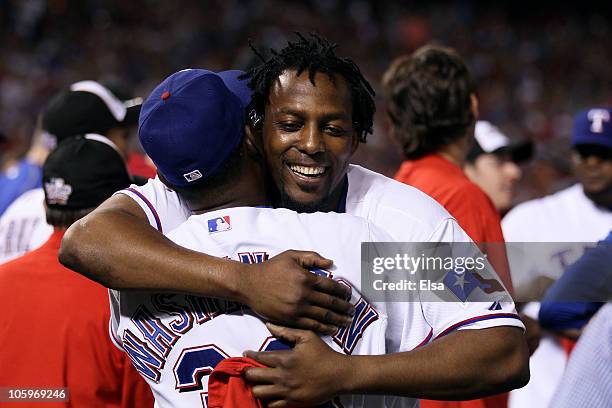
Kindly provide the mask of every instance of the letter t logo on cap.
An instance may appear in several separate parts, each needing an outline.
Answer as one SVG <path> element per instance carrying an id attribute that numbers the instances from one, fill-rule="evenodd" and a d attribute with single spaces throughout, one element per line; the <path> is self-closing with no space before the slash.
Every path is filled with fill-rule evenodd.
<path id="1" fill-rule="evenodd" d="M 590 130 L 595 133 L 603 133 L 604 130 L 603 126 L 604 122 L 610 122 L 610 114 L 607 110 L 603 109 L 593 109 L 588 112 L 588 119 L 591 123 Z"/>

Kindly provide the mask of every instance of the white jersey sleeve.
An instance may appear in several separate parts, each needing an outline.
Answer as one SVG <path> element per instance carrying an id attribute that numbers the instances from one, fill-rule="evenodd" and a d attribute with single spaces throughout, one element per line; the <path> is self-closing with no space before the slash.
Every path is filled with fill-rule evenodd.
<path id="1" fill-rule="evenodd" d="M 435 339 L 443 336 L 455 330 L 470 329 L 480 329 L 501 326 L 515 326 L 524 330 L 525 328 L 517 313 L 513 302 L 503 300 L 508 299 L 507 292 L 500 292 L 498 301 L 493 298 L 491 302 L 423 302 L 423 311 L 425 318 L 432 327 L 431 338 Z M 455 220 L 451 222 L 445 222 L 442 227 L 435 231 L 430 238 L 430 242 L 472 242 Z M 496 274 L 493 270 L 489 268 L 489 274 Z"/>
<path id="2" fill-rule="evenodd" d="M 500 326 L 513 326 L 524 330 L 524 326 L 515 309 L 513 301 L 506 301 L 508 297 L 506 292 L 499 292 L 499 299 L 505 299 L 499 301 L 494 298 L 489 302 L 462 302 L 458 300 L 454 302 L 445 301 L 421 302 L 418 297 L 410 298 L 403 302 L 375 302 L 376 306 L 388 316 L 388 325 L 386 337 L 388 353 L 395 352 L 409 351 L 442 337 L 456 330 L 473 329 L 481 329 Z M 436 242 L 453 242 L 448 239 L 456 235 L 462 237 L 461 230 L 452 227 L 457 223 L 445 224 L 445 227 L 438 234 Z M 387 242 L 389 235 L 385 233 L 381 234 L 381 230 L 375 226 L 371 226 L 370 242 Z"/>
<path id="3" fill-rule="evenodd" d="M 46 222 L 46 216 L 44 206 L 44 192 L 42 188 L 26 191 L 14 201 L 0 217 L 0 264 L 20 256 L 39 247 L 47 241 L 53 231 L 53 227 Z"/>
<path id="4" fill-rule="evenodd" d="M 472 241 L 455 220 L 439 203 L 419 190 L 358 166 L 351 165 L 348 172 L 349 186 L 346 201 L 346 209 L 348 213 L 366 218 L 380 230 L 391 236 L 394 242 L 434 242 L 467 243 Z M 424 302 L 420 303 L 396 302 L 387 304 L 389 319 L 389 351 L 407 351 L 450 333 L 455 330 L 466 329 L 479 329 L 500 326 L 513 326 L 525 329 L 516 312 L 513 302 L 481 302 L 465 303 L 458 302 Z M 373 241 L 380 241 L 374 237 Z"/>
<path id="5" fill-rule="evenodd" d="M 366 219 L 389 234 L 395 242 L 440 242 L 445 239 L 449 242 L 471 242 L 471 240 L 459 226 L 454 218 L 435 200 L 419 190 L 359 166 L 351 165 L 348 172 L 348 190 L 346 198 L 346 212 Z"/>
<path id="6" fill-rule="evenodd" d="M 157 177 L 154 179 L 149 179 L 147 183 L 142 186 L 132 185 L 128 188 L 119 191 L 114 194 L 125 194 L 134 200 L 142 209 L 145 213 L 151 226 L 164 234 L 174 229 L 187 220 L 191 214 L 189 208 L 176 192 L 169 188 Z"/>

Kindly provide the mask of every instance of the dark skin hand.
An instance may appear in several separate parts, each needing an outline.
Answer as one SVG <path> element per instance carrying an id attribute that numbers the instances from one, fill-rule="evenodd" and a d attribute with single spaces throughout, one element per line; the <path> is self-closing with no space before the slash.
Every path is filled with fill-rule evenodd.
<path id="1" fill-rule="evenodd" d="M 333 262 L 316 253 L 307 251 L 286 251 L 261 264 L 246 264 L 210 256 L 180 247 L 149 226 L 145 212 L 130 198 L 119 193 L 109 199 L 87 216 L 72 225 L 64 236 L 59 256 L 60 263 L 109 288 L 124 290 L 157 290 L 188 293 L 237 301 L 247 305 L 264 318 L 278 323 L 324 333 L 334 333 L 338 326 L 348 324 L 354 307 L 346 300 L 348 289 L 331 279 L 309 273 L 308 268 L 330 268 Z"/>
<path id="2" fill-rule="evenodd" d="M 529 350 L 530 357 L 537 349 L 539 345 L 542 334 L 542 330 L 538 321 L 524 314 L 520 314 L 521 319 L 526 328 L 525 336 Z"/>
<path id="3" fill-rule="evenodd" d="M 267 324 L 273 335 L 296 345 L 292 350 L 265 352 L 246 351 L 244 355 L 268 366 L 270 368 L 251 368 L 245 374 L 245 378 L 254 385 L 252 391 L 254 396 L 268 402 L 268 408 L 278 408 L 294 406 L 311 406 L 323 403 L 338 395 L 356 393 L 400 395 L 418 398 L 445 400 L 462 400 L 482 397 L 524 386 L 529 381 L 528 352 L 521 330 L 514 327 L 500 327 L 476 330 L 460 330 L 436 340 L 428 345 L 411 351 L 380 356 L 347 356 L 333 350 L 312 332 L 276 326 Z"/>
<path id="4" fill-rule="evenodd" d="M 307 270 L 310 268 L 325 268 L 331 266 L 331 261 L 324 259 L 314 252 L 289 250 L 282 253 L 264 263 L 248 265 L 252 270 L 242 274 L 248 279 L 242 279 L 240 293 L 244 293 L 243 301 L 256 312 L 269 320 L 275 321 L 286 320 L 293 326 L 330 334 L 335 333 L 337 326 L 349 324 L 351 320 L 347 315 L 352 315 L 355 309 L 349 302 L 342 300 L 348 297 L 347 288 L 328 278 L 315 275 Z"/>

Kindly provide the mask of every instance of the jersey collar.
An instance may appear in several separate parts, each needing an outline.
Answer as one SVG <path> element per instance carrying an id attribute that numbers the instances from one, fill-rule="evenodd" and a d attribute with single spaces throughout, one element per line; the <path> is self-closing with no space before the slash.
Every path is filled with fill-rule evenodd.
<path id="1" fill-rule="evenodd" d="M 336 211 L 338 213 L 346 213 L 346 202 L 348 191 L 349 184 L 348 175 L 345 175 L 341 194 Z"/>

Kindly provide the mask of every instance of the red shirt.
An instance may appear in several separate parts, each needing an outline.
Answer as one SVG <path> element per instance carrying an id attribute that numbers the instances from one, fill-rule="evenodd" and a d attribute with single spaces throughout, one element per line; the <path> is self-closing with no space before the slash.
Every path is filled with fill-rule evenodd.
<path id="1" fill-rule="evenodd" d="M 223 359 L 215 368 L 210 375 L 208 385 L 208 393 L 209 397 L 208 404 L 208 408 L 263 408 L 264 404 L 253 396 L 250 387 L 242 376 L 246 369 L 253 367 L 266 367 L 252 359 L 240 357 Z"/>
<path id="2" fill-rule="evenodd" d="M 396 180 L 412 186 L 426 193 L 440 203 L 456 220 L 473 241 L 479 244 L 484 243 L 505 243 L 500 223 L 500 217 L 494 205 L 487 195 L 475 184 L 469 180 L 460 167 L 439 155 L 430 155 L 417 160 L 404 162 L 395 176 Z M 513 290 L 505 248 L 501 245 L 489 245 L 486 249 L 490 261 L 507 289 L 513 294 Z"/>
<path id="3" fill-rule="evenodd" d="M 429 195 L 441 204 L 457 220 L 460 225 L 475 242 L 504 242 L 503 236 L 500 225 L 500 217 L 492 202 L 478 186 L 469 180 L 460 167 L 439 155 L 430 155 L 418 160 L 404 162 L 397 173 L 395 179 L 406 184 L 413 186 Z"/>
<path id="4" fill-rule="evenodd" d="M 500 222 L 500 217 L 493 203 L 479 187 L 469 180 L 460 167 L 439 155 L 429 155 L 417 160 L 404 162 L 395 176 L 396 180 L 412 186 L 426 193 L 440 203 L 453 216 L 468 235 L 477 243 L 504 243 Z M 458 402 L 421 400 L 421 408 L 499 408 L 507 406 L 507 394 L 505 393 L 483 399 Z M 508 290 L 513 292 L 506 253 L 503 246 L 488 246 L 487 251 L 488 258 Z"/>
<path id="5" fill-rule="evenodd" d="M 107 289 L 64 267 L 58 262 L 57 257 L 63 232 L 54 232 L 50 238 L 42 247 L 12 261 L 0 266 L 0 308 L 2 312 L 2 323 L 0 327 L 0 387 L 69 387 L 69 402 L 42 404 L 47 407 L 153 407 L 153 397 L 148 385 L 132 366 L 127 356 L 112 344 L 109 335 L 110 308 Z"/>
<path id="6" fill-rule="evenodd" d="M 128 155 L 127 164 L 130 174 L 141 177 L 153 179 L 156 175 L 156 169 L 148 157 L 141 153 L 137 152 L 133 152 Z"/>

